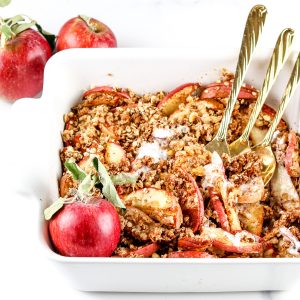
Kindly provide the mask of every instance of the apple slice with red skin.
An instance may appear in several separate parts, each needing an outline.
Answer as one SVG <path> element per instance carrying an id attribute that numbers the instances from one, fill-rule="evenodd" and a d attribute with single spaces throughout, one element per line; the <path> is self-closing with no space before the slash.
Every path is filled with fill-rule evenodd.
<path id="1" fill-rule="evenodd" d="M 300 175 L 299 156 L 298 150 L 299 148 L 297 140 L 297 136 L 295 132 L 294 131 L 290 131 L 288 135 L 288 145 L 286 151 L 285 159 L 284 161 L 286 170 L 291 177 L 297 177 Z"/>
<path id="2" fill-rule="evenodd" d="M 96 87 L 85 92 L 82 97 L 83 102 L 79 105 L 82 107 L 88 107 L 92 106 L 103 105 L 102 104 L 110 106 L 114 106 L 118 105 L 119 101 L 122 99 L 130 99 L 130 97 L 127 93 L 123 92 L 119 92 L 117 91 L 113 88 L 109 86 L 99 86 L 101 87 Z"/>
<path id="3" fill-rule="evenodd" d="M 197 251 L 205 251 L 207 248 L 212 246 L 212 241 L 206 237 L 199 235 L 192 237 L 183 237 L 178 239 L 178 247 L 179 249 Z"/>
<path id="4" fill-rule="evenodd" d="M 226 214 L 224 206 L 218 195 L 214 192 L 212 188 L 209 188 L 210 200 L 212 204 L 213 208 L 216 212 L 218 217 L 218 220 L 221 226 L 221 228 L 227 231 L 230 231 L 230 228 L 227 215 Z"/>
<path id="5" fill-rule="evenodd" d="M 159 245 L 157 243 L 153 243 L 146 246 L 140 248 L 134 251 L 130 252 L 130 255 L 135 255 L 142 256 L 146 258 L 147 257 L 151 257 L 155 252 L 159 250 Z"/>
<path id="6" fill-rule="evenodd" d="M 145 188 L 134 191 L 122 198 L 123 203 L 127 206 L 132 206 L 137 208 L 147 214 L 153 219 L 157 221 L 163 225 L 174 228 L 178 228 L 181 226 L 183 218 L 181 208 L 178 202 L 176 197 L 170 193 L 166 191 L 154 188 Z"/>
<path id="7" fill-rule="evenodd" d="M 140 257 L 147 258 L 152 256 L 155 252 L 159 250 L 159 245 L 155 242 L 148 245 L 144 246 L 141 247 L 136 250 L 125 252 L 123 255 L 123 253 L 120 255 L 115 255 L 111 257 Z"/>
<path id="8" fill-rule="evenodd" d="M 110 164 L 119 164 L 127 159 L 125 150 L 119 145 L 115 143 L 109 142 L 106 147 L 105 158 L 106 162 Z"/>
<path id="9" fill-rule="evenodd" d="M 271 118 L 271 120 L 273 120 L 276 114 L 276 112 L 273 108 L 268 105 L 264 104 L 262 108 L 261 113 L 263 115 L 270 116 Z M 278 127 L 284 129 L 287 127 L 286 123 L 282 118 L 279 122 Z"/>
<path id="10" fill-rule="evenodd" d="M 204 227 L 200 236 L 203 235 L 207 236 L 212 241 L 212 245 L 217 248 L 228 252 L 243 253 L 261 253 L 263 249 L 263 243 L 259 242 L 260 238 L 244 230 L 241 231 L 234 234 L 229 233 L 220 228 L 212 228 Z M 253 239 L 253 242 L 245 242 L 239 241 L 243 235 L 249 239 Z"/>
<path id="11" fill-rule="evenodd" d="M 216 258 L 215 256 L 205 252 L 193 251 L 181 251 L 183 252 L 177 251 L 179 252 L 172 252 L 168 254 L 167 258 Z"/>
<path id="12" fill-rule="evenodd" d="M 189 216 L 189 226 L 192 228 L 193 232 L 196 232 L 202 224 L 204 215 L 204 203 L 202 195 L 195 180 L 192 175 L 182 168 L 179 168 L 180 171 L 187 181 L 187 182 L 191 184 L 193 188 L 192 196 L 191 194 L 192 200 L 190 201 L 191 200 L 184 198 L 186 197 L 180 197 L 179 202 L 182 209 L 183 213 Z"/>
<path id="13" fill-rule="evenodd" d="M 224 98 L 228 98 L 230 94 L 232 83 L 230 82 L 221 82 L 219 83 L 214 83 L 207 85 L 201 94 L 200 99 L 209 99 L 213 98 L 215 99 Z M 257 99 L 258 93 L 256 89 L 248 85 L 244 86 L 242 86 L 238 95 L 238 99 L 242 99 L 255 100 Z"/>
<path id="14" fill-rule="evenodd" d="M 257 145 L 262 141 L 266 134 L 268 130 L 267 128 L 262 128 L 255 126 L 254 126 L 251 131 L 250 134 L 250 138 L 253 144 L 253 145 Z M 263 118 L 270 117 L 270 120 L 274 120 L 272 119 L 274 118 L 276 113 L 274 109 L 269 106 L 265 104 L 264 104 L 260 113 L 263 117 Z M 286 124 L 284 120 L 282 119 L 281 119 L 278 126 L 279 129 L 284 129 L 286 128 Z"/>
<path id="15" fill-rule="evenodd" d="M 158 108 L 161 109 L 161 110 L 163 114 L 168 116 L 170 115 L 177 110 L 180 104 L 185 103 L 188 96 L 192 96 L 195 95 L 200 94 L 200 85 L 197 83 L 186 83 L 176 88 L 170 92 L 162 99 L 158 105 Z"/>

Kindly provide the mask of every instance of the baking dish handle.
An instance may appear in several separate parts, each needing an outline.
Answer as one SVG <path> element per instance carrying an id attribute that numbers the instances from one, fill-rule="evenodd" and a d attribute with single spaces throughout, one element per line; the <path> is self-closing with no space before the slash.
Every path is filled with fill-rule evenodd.
<path id="1" fill-rule="evenodd" d="M 36 160 L 39 158 L 38 154 L 41 150 L 40 146 L 39 137 L 42 132 L 42 115 L 41 99 L 29 98 L 21 98 L 12 105 L 10 113 L 11 131 L 12 133 L 9 137 L 9 152 L 7 156 L 10 165 L 8 169 L 10 173 L 8 177 L 12 179 L 9 182 L 11 190 L 28 198 L 32 195 L 35 188 L 34 181 L 38 177 Z"/>

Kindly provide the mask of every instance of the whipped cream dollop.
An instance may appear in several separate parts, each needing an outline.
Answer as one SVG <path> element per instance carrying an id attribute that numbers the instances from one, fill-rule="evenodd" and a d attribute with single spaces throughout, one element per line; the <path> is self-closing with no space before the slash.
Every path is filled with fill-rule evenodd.
<path id="1" fill-rule="evenodd" d="M 280 229 L 279 230 L 283 237 L 290 241 L 291 246 L 289 247 L 288 252 L 292 255 L 297 255 L 299 254 L 300 246 L 300 242 L 292 233 L 288 228 L 284 227 L 280 227 Z"/>
<path id="2" fill-rule="evenodd" d="M 162 149 L 157 141 L 155 141 L 152 143 L 144 142 L 141 146 L 138 151 L 137 159 L 140 159 L 147 156 L 153 158 L 154 162 L 158 162 L 160 160 L 166 160 L 167 158 L 167 151 Z"/>
<path id="3" fill-rule="evenodd" d="M 153 130 L 153 134 L 152 134 L 154 138 L 163 139 L 169 138 L 170 137 L 174 135 L 174 134 L 173 130 L 169 129 L 160 128 L 156 128 Z"/>
<path id="4" fill-rule="evenodd" d="M 224 174 L 224 169 L 223 162 L 221 158 L 215 150 L 212 154 L 211 163 L 204 166 L 205 174 L 204 178 L 202 182 L 202 187 L 205 189 L 209 187 L 213 187 L 215 185 L 216 181 L 220 179 L 221 178 L 222 180 L 226 180 Z"/>

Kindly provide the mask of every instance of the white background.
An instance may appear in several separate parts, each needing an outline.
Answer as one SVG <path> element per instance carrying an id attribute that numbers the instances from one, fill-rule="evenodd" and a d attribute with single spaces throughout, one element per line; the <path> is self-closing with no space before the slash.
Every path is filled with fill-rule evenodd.
<path id="1" fill-rule="evenodd" d="M 249 10 L 257 1 L 228 0 L 224 1 L 210 0 L 103 0 L 62 0 L 58 1 L 18 0 L 12 0 L 11 6 L 0 10 L 1 17 L 8 17 L 21 13 L 26 14 L 35 19 L 47 30 L 57 34 L 60 27 L 66 20 L 79 14 L 83 14 L 97 18 L 110 26 L 117 36 L 119 47 L 199 47 L 199 51 L 208 44 L 213 45 L 221 50 L 225 46 L 239 47 L 246 18 Z M 101 293 L 84 293 L 71 289 L 66 280 L 51 263 L 40 253 L 38 238 L 38 223 L 39 203 L 22 198 L 1 184 L 0 229 L 0 299 L 81 299 L 225 299 L 273 299 L 277 300 L 286 299 L 295 299 L 300 296 L 296 289 L 291 291 L 270 293 L 266 292 L 256 293 L 197 294 L 184 295 L 180 294 L 123 294 Z M 267 6 L 269 14 L 260 46 L 272 47 L 275 42 L 280 31 L 287 26 L 296 29 L 296 47 L 300 49 L 300 37 L 297 36 L 298 31 L 300 36 L 300 12 L 297 6 L 297 1 L 262 1 L 258 2 Z M 0 102 L 0 153 L 1 161 L 0 178 L 5 175 L 6 161 L 6 155 L 9 155 L 9 146 L 6 142 L 10 131 L 7 121 L 11 120 L 9 103 Z M 20 145 L 20 159 L 27 159 L 22 157 L 22 148 L 27 145 Z"/>

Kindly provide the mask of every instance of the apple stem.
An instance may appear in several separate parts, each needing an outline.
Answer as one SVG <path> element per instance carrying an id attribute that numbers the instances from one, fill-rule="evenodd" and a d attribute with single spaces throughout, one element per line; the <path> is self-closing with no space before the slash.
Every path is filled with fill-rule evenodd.
<path id="1" fill-rule="evenodd" d="M 91 18 L 84 15 L 79 15 L 79 16 L 88 26 L 93 32 L 98 33 L 99 31 L 98 29 L 92 21 L 91 23 Z"/>

